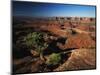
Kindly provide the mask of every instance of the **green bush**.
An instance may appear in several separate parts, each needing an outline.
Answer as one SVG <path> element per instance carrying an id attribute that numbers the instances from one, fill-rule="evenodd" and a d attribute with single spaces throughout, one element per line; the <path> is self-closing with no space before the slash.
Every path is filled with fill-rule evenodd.
<path id="1" fill-rule="evenodd" d="M 24 39 L 26 46 L 31 49 L 34 47 L 36 48 L 34 49 L 38 52 L 39 52 L 41 60 L 42 58 L 43 60 L 43 50 L 48 47 L 48 44 L 45 42 L 43 37 L 44 33 L 37 32 L 33 32 L 33 33 L 28 34 Z"/>
<path id="2" fill-rule="evenodd" d="M 59 63 L 61 60 L 61 55 L 58 53 L 52 53 L 48 58 L 46 62 L 47 65 L 55 65 L 59 64 Z"/>

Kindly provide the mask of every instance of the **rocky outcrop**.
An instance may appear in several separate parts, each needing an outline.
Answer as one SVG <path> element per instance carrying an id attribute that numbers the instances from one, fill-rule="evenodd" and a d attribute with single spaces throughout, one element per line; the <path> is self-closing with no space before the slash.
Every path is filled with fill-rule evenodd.
<path id="1" fill-rule="evenodd" d="M 96 56 L 95 49 L 75 49 L 77 50 L 73 50 L 71 55 L 67 61 L 63 64 L 57 68 L 53 70 L 56 71 L 60 71 L 73 70 L 77 70 L 90 69 L 95 69 L 96 67 Z"/>

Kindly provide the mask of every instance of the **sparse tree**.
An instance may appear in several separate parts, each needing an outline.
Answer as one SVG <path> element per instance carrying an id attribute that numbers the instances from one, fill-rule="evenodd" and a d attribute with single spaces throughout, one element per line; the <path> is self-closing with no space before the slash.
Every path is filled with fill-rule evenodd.
<path id="1" fill-rule="evenodd" d="M 44 33 L 37 32 L 33 32 L 33 33 L 28 34 L 24 39 L 26 45 L 27 45 L 31 50 L 34 46 L 36 50 L 40 55 L 40 59 L 43 60 L 44 60 L 43 55 L 43 50 L 47 48 L 48 46 L 49 45 L 45 42 L 43 37 Z"/>

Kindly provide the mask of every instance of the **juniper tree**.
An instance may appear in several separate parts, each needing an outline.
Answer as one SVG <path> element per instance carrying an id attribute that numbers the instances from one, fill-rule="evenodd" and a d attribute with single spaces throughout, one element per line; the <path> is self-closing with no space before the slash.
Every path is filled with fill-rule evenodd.
<path id="1" fill-rule="evenodd" d="M 39 53 L 41 61 L 42 60 L 44 60 L 43 55 L 43 50 L 47 48 L 48 46 L 48 45 L 44 40 L 43 35 L 44 37 L 44 33 L 38 32 L 33 32 L 29 34 L 24 38 L 25 43 L 27 46 L 28 47 L 31 49 L 34 47 L 35 47 L 35 50 Z"/>

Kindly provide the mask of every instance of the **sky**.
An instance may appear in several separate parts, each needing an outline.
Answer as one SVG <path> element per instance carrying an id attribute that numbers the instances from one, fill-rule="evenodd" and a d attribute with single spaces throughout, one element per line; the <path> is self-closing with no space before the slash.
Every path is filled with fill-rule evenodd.
<path id="1" fill-rule="evenodd" d="M 48 3 L 41 3 L 31 2 L 27 2 L 13 1 L 12 6 L 12 10 L 13 16 L 23 16 L 38 17 L 55 17 L 56 16 L 61 17 L 59 16 L 64 17 L 68 17 L 66 16 L 71 17 L 95 17 L 96 11 L 96 7 L 94 6 L 84 5 L 80 5 L 66 4 L 62 4 Z"/>

